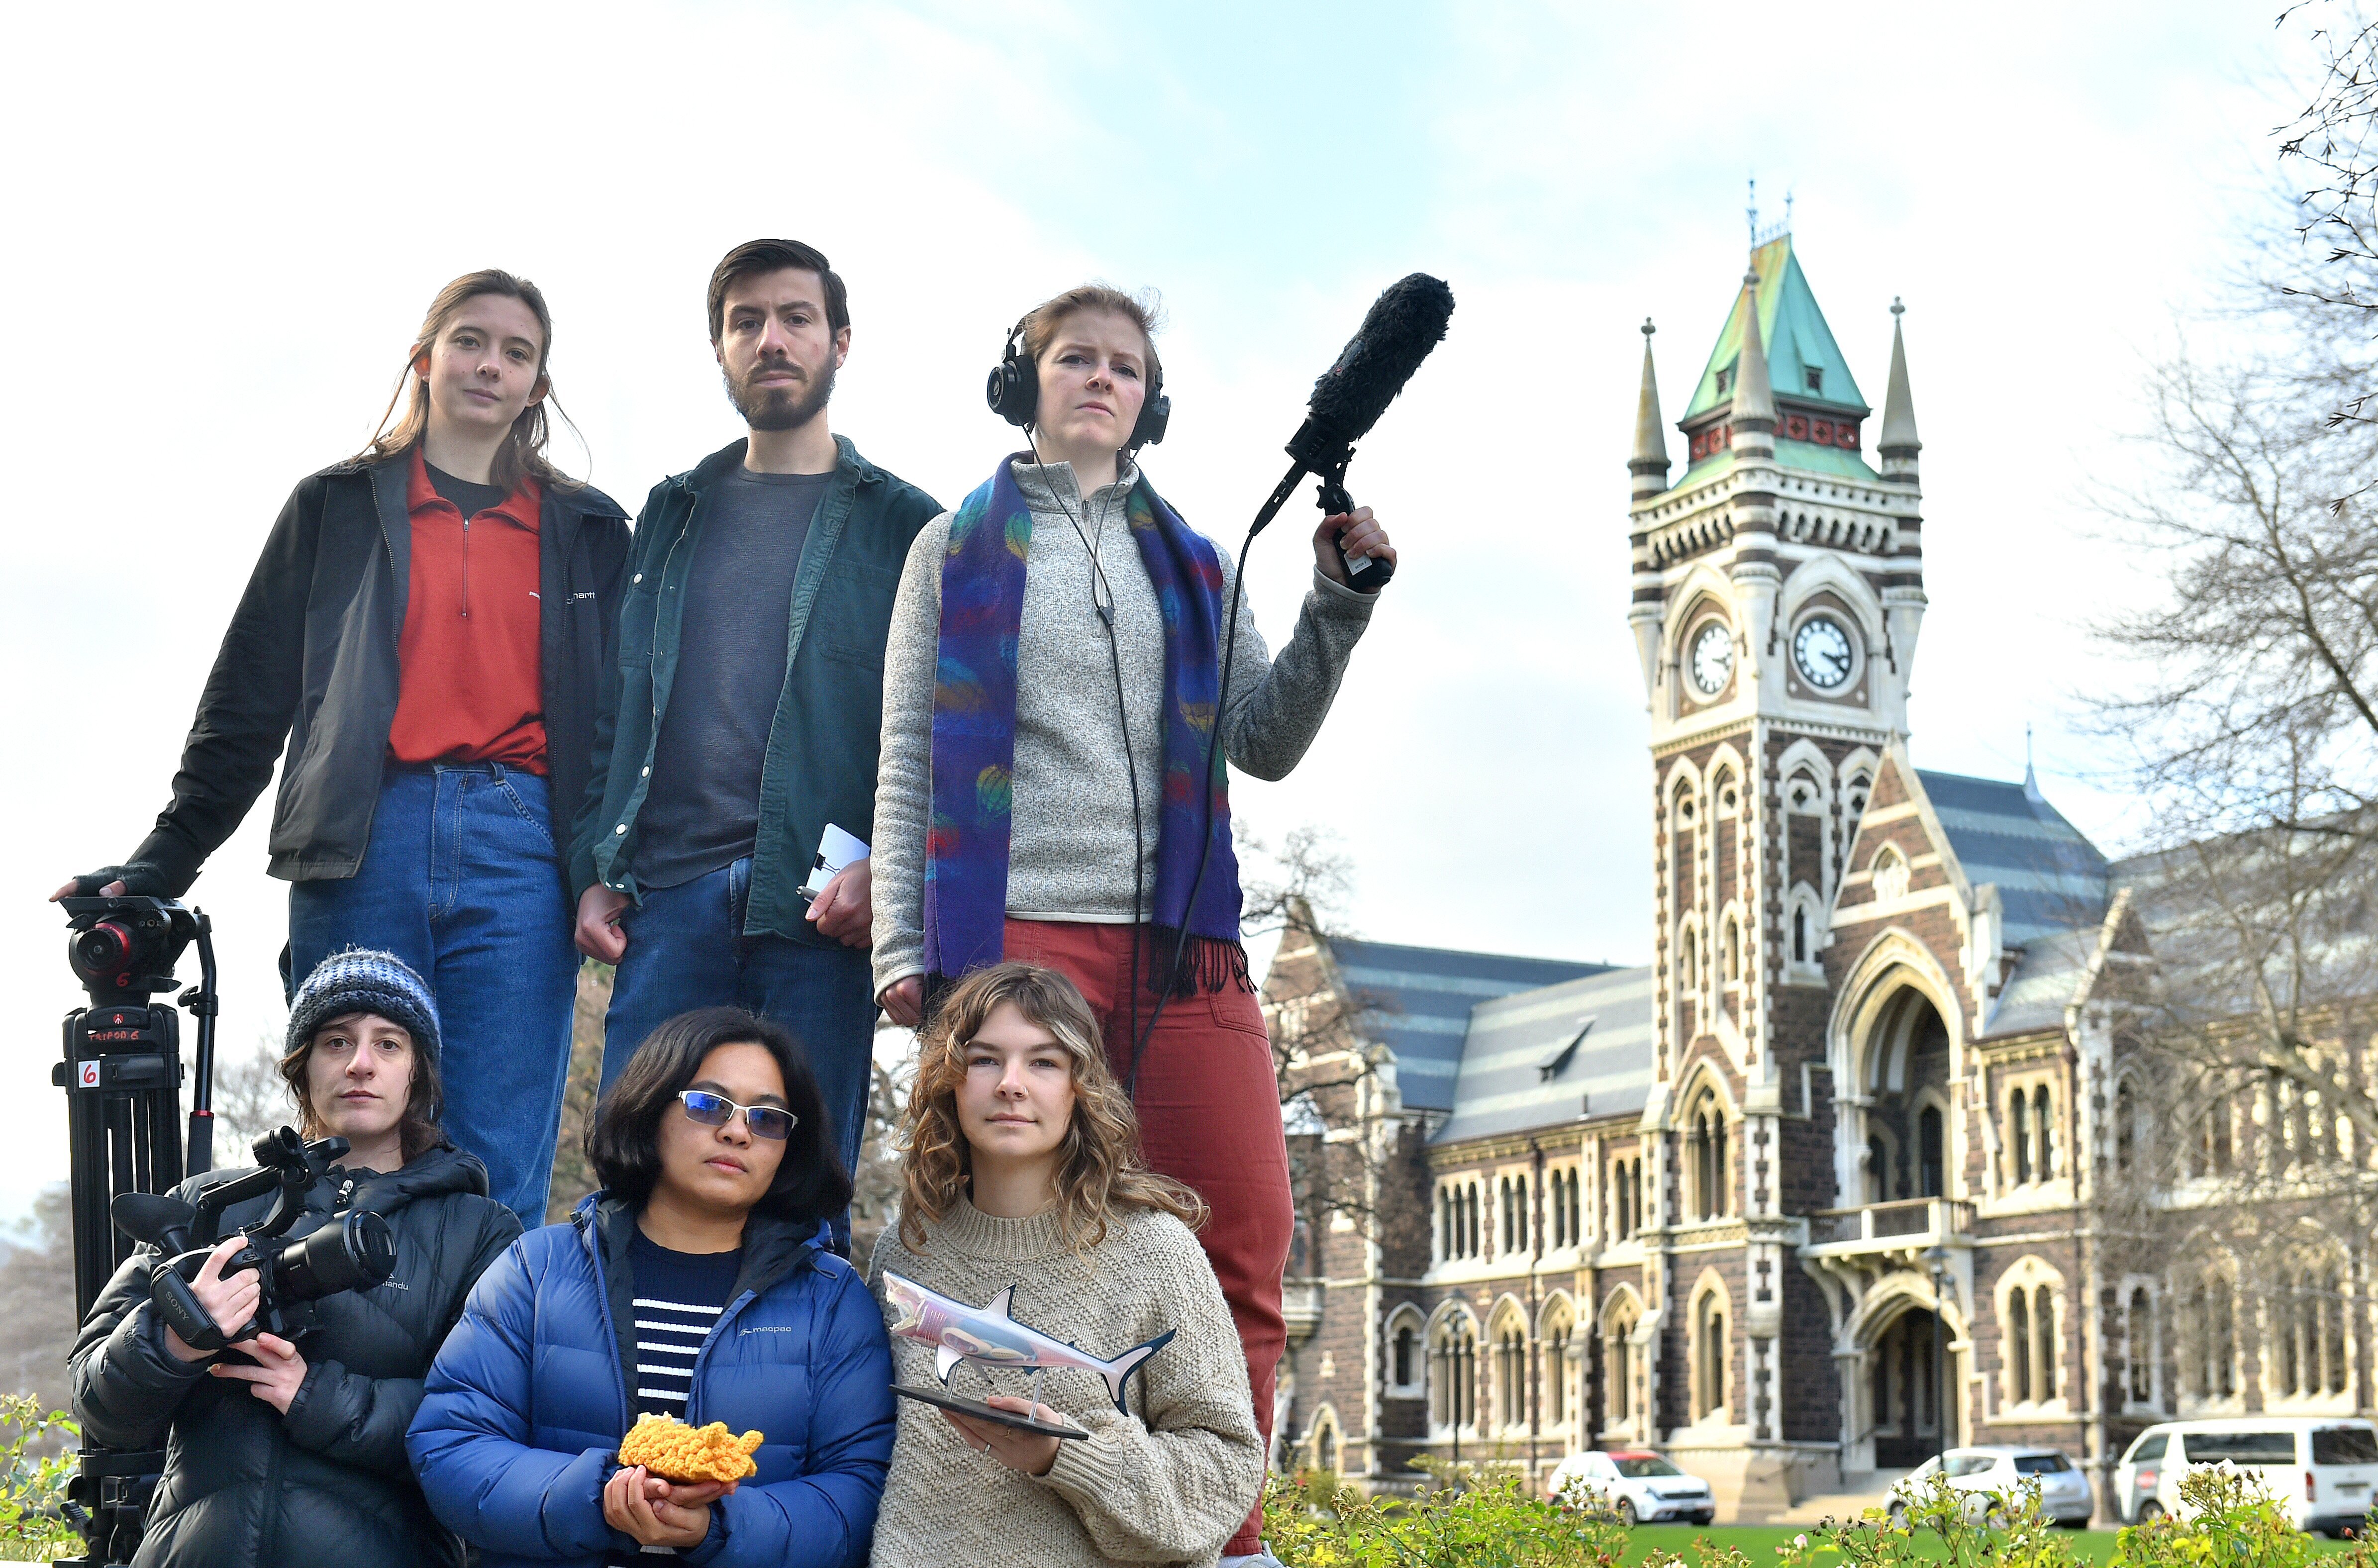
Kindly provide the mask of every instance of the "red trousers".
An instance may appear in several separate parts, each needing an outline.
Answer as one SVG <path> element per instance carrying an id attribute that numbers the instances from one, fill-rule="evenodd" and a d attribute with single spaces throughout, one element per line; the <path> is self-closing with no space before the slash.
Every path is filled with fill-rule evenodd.
<path id="1" fill-rule="evenodd" d="M 1258 1430 L 1269 1445 L 1277 1369 L 1285 1347 L 1281 1281 L 1291 1239 L 1293 1214 L 1274 1062 L 1257 998 L 1230 986 L 1217 994 L 1171 999 L 1141 1054 L 1135 1095 L 1147 1164 L 1196 1190 L 1212 1213 L 1199 1238 L 1232 1313 L 1246 1361 Z M 1130 1071 L 1132 997 L 1136 987 L 1138 1023 L 1145 1029 L 1157 998 L 1132 973 L 1133 929 L 1130 926 L 1007 920 L 1004 957 L 1057 970 L 1079 986 L 1100 1023 L 1110 1063 L 1120 1081 Z M 1224 1550 L 1227 1556 L 1259 1550 L 1260 1502 Z M 1142 969 L 1151 935 L 1140 928 Z"/>

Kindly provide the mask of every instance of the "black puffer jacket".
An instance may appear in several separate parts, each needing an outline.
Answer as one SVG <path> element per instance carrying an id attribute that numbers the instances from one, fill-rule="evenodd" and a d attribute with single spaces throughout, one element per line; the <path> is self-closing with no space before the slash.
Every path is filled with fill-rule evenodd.
<path id="1" fill-rule="evenodd" d="M 112 1446 L 140 1449 L 164 1437 L 167 1457 L 135 1567 L 385 1568 L 462 1562 L 460 1544 L 432 1518 L 409 1467 L 403 1441 L 436 1350 L 459 1317 L 469 1288 L 521 1232 L 514 1215 L 487 1197 L 486 1173 L 475 1158 L 443 1144 L 387 1176 L 334 1169 L 313 1189 L 288 1238 L 303 1237 L 351 1206 L 384 1215 L 396 1235 L 399 1260 L 391 1279 L 373 1290 L 328 1297 L 318 1305 L 322 1326 L 298 1342 L 308 1373 L 285 1417 L 254 1395 L 247 1382 L 210 1377 L 206 1362 L 184 1363 L 169 1351 L 148 1290 L 157 1253 L 144 1246 L 117 1273 L 92 1311 L 71 1359 L 74 1412 L 90 1436 Z M 178 1191 L 186 1199 L 243 1173 L 227 1169 L 191 1179 Z M 270 1201 L 260 1199 L 228 1211 L 226 1226 L 259 1221 Z"/>

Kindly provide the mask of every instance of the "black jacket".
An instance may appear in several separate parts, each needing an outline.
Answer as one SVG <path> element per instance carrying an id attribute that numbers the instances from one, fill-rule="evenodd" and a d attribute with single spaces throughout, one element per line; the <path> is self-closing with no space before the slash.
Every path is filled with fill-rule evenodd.
<path id="1" fill-rule="evenodd" d="M 790 605 L 787 672 L 766 747 L 744 935 L 778 935 L 811 946 L 838 945 L 816 933 L 796 892 L 809 876 L 823 829 L 830 821 L 864 839 L 871 832 L 882 725 L 883 659 L 895 596 L 913 538 L 943 509 L 929 495 L 863 459 L 847 438 L 837 437 L 838 464 L 806 537 Z M 654 488 L 637 522 L 631 574 L 620 612 L 618 666 L 607 685 L 595 732 L 593 783 L 578 816 L 567 868 L 573 898 L 596 880 L 640 897 L 631 871 L 651 765 L 679 658 L 683 586 L 698 546 L 710 486 L 742 461 L 749 442 L 739 440 Z"/>
<path id="2" fill-rule="evenodd" d="M 275 524 L 230 625 L 201 698 L 168 805 L 133 859 L 157 864 L 174 896 L 186 892 L 205 859 L 231 835 L 269 781 L 285 739 L 288 750 L 269 843 L 271 875 L 293 880 L 349 878 L 358 869 L 367 844 L 399 694 L 399 645 L 409 592 L 411 531 L 406 497 L 410 456 L 337 463 L 299 482 Z M 630 537 L 623 510 L 596 489 L 546 485 L 539 521 L 544 712 L 555 839 L 559 843 L 586 788 L 599 690 L 610 664 Z"/>
<path id="3" fill-rule="evenodd" d="M 409 1466 L 403 1442 L 436 1351 L 461 1314 L 469 1288 L 521 1232 L 516 1216 L 488 1197 L 486 1170 L 475 1158 L 443 1144 L 388 1176 L 334 1170 L 315 1187 L 288 1237 L 304 1237 L 349 1205 L 383 1214 L 397 1237 L 398 1267 L 382 1287 L 325 1298 L 318 1305 L 322 1326 L 298 1342 L 308 1373 L 285 1417 L 252 1394 L 249 1382 L 211 1377 L 205 1362 L 183 1363 L 167 1347 L 148 1288 L 157 1252 L 144 1245 L 118 1270 L 87 1320 L 70 1361 L 74 1413 L 92 1440 L 128 1450 L 166 1442 L 166 1466 L 151 1504 L 135 1568 L 391 1568 L 418 1563 L 461 1563 L 460 1548 L 432 1517 Z M 186 1199 L 245 1172 L 226 1169 L 191 1179 L 178 1191 Z M 226 1226 L 258 1221 L 270 1202 L 260 1198 L 227 1212 Z"/>

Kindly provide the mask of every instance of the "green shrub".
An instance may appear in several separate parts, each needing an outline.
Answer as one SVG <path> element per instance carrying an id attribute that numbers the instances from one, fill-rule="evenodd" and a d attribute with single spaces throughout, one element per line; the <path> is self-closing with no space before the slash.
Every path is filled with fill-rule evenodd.
<path id="1" fill-rule="evenodd" d="M 1436 1485 L 1413 1499 L 1373 1497 L 1345 1487 L 1326 1494 L 1305 1484 L 1274 1478 L 1265 1496 L 1265 1537 L 1270 1550 L 1291 1568 L 1620 1568 L 1629 1536 L 1607 1503 L 1596 1498 L 1557 1504 L 1534 1495 L 1517 1476 L 1427 1466 Z M 1696 1540 L 1691 1554 L 1700 1568 L 1751 1568 L 1743 1553 Z M 1685 1568 L 1680 1560 L 1660 1568 Z"/>
<path id="2" fill-rule="evenodd" d="M 77 1463 L 70 1452 L 38 1453 L 53 1434 L 78 1437 L 78 1430 L 65 1411 L 43 1411 L 40 1401 L 30 1394 L 0 1394 L 0 1545 L 58 1545 L 79 1541 L 64 1520 L 66 1483 Z M 0 1550 L 0 1558 L 16 1554 Z"/>

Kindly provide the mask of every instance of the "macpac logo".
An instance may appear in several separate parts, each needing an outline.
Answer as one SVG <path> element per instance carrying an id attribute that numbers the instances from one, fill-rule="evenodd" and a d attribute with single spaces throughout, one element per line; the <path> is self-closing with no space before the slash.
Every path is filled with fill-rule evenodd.
<path id="1" fill-rule="evenodd" d="M 763 1334 L 787 1334 L 798 1332 L 792 1325 L 759 1325 L 744 1327 L 739 1332 L 742 1335 Z"/>

